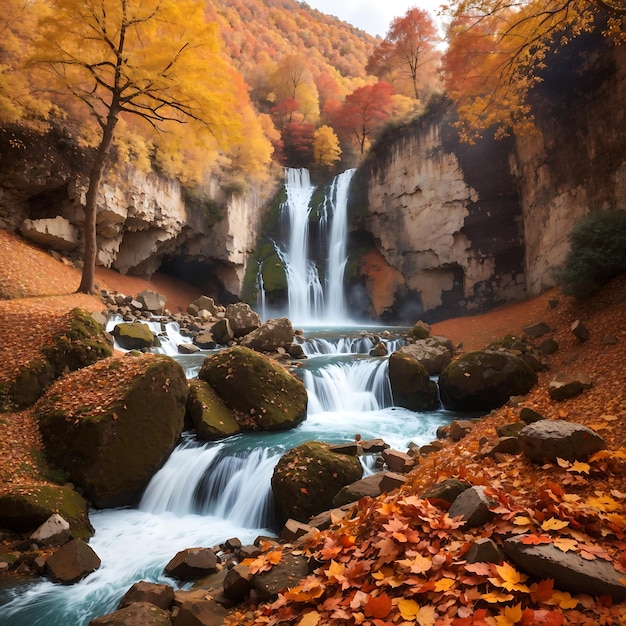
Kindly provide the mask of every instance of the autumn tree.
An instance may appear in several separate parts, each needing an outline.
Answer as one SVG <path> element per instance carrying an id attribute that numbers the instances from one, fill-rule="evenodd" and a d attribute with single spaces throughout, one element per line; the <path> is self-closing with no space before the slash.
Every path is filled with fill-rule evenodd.
<path id="1" fill-rule="evenodd" d="M 351 138 L 356 144 L 361 155 L 363 155 L 369 142 L 390 118 L 391 114 L 393 87 L 385 82 L 378 82 L 372 85 L 367 85 L 358 88 L 346 97 L 342 106 L 334 111 L 328 111 L 332 118 L 332 126 L 344 141 Z"/>
<path id="2" fill-rule="evenodd" d="M 454 9 L 448 31 L 449 47 L 443 59 L 443 65 L 448 91 L 456 104 L 460 120 L 458 125 L 462 139 L 473 142 L 485 128 L 496 127 L 496 136 L 506 135 L 510 130 L 523 132 L 533 125 L 533 118 L 527 95 L 542 79 L 541 74 L 552 54 L 581 34 L 599 30 L 618 44 L 626 42 L 626 9 L 623 0 L 534 0 L 522 3 L 512 0 L 462 0 Z"/>
<path id="3" fill-rule="evenodd" d="M 330 126 L 323 125 L 314 132 L 313 139 L 313 150 L 315 163 L 321 167 L 330 168 L 337 161 L 341 158 L 342 150 L 341 150 L 338 137 Z"/>
<path id="4" fill-rule="evenodd" d="M 77 101 L 87 109 L 97 124 L 98 136 L 86 197 L 84 236 L 85 241 L 84 266 L 78 292 L 93 292 L 97 250 L 96 235 L 97 196 L 119 120 L 122 116 L 138 117 L 155 129 L 172 132 L 173 125 L 188 123 L 194 126 L 195 134 L 210 147 L 227 146 L 241 137 L 241 125 L 236 113 L 236 97 L 230 87 L 232 75 L 230 69 L 219 53 L 218 37 L 215 26 L 205 23 L 203 5 L 192 0 L 145 0 L 141 2 L 126 0 L 49 0 L 50 12 L 41 21 L 33 62 L 48 73 L 48 89 L 60 98 Z"/>
<path id="5" fill-rule="evenodd" d="M 411 88 L 410 95 L 416 99 L 420 98 L 420 89 L 430 80 L 434 80 L 435 74 L 437 55 L 436 45 L 440 40 L 435 23 L 426 10 L 412 7 L 403 17 L 398 17 L 394 19 L 384 40 L 377 46 L 369 59 L 366 69 L 373 74 L 395 84 L 407 80 Z"/>
<path id="6" fill-rule="evenodd" d="M 283 145 L 283 152 L 285 164 L 291 167 L 310 167 L 313 161 L 314 152 L 313 145 L 315 126 L 309 123 L 293 121 L 283 131 L 282 135 Z"/>

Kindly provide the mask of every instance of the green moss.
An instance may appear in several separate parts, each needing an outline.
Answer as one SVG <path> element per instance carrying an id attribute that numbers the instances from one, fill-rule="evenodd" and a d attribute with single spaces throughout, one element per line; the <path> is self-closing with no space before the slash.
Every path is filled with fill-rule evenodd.
<path id="1" fill-rule="evenodd" d="M 55 368 L 47 359 L 40 359 L 21 367 L 15 379 L 9 389 L 10 401 L 20 408 L 28 406 L 32 404 L 40 397 L 53 381 L 55 377 Z"/>
<path id="2" fill-rule="evenodd" d="M 214 441 L 240 432 L 239 426 L 232 412 L 221 399 L 209 383 L 201 380 L 195 380 L 190 382 L 189 394 L 186 407 L 187 416 L 194 425 L 198 438 L 203 440 Z"/>

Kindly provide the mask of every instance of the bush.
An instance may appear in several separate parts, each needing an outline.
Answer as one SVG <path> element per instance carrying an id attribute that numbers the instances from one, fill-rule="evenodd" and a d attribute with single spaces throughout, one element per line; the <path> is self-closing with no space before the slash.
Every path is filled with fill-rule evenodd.
<path id="1" fill-rule="evenodd" d="M 626 272 L 626 212 L 613 210 L 593 212 L 575 224 L 569 235 L 570 247 L 563 266 L 557 273 L 557 279 L 564 293 L 580 298 L 586 297 L 594 293 L 613 278 Z"/>

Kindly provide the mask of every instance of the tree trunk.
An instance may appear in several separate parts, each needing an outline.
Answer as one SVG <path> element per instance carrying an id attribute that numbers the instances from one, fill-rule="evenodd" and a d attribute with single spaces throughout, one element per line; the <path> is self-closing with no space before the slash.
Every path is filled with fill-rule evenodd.
<path id="1" fill-rule="evenodd" d="M 110 111 L 104 128 L 101 142 L 97 150 L 95 160 L 89 176 L 89 184 L 85 203 L 84 239 L 85 243 L 81 281 L 77 293 L 94 293 L 94 280 L 97 251 L 97 230 L 96 226 L 97 216 L 97 202 L 99 189 L 106 165 L 106 161 L 112 142 L 117 121 L 117 114 Z"/>

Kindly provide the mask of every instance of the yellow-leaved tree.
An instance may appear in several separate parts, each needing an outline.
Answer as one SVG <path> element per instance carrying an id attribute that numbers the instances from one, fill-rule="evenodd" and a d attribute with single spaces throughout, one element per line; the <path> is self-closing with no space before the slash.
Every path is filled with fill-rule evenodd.
<path id="1" fill-rule="evenodd" d="M 219 39 L 216 25 L 207 23 L 204 16 L 204 3 L 188 0 L 48 0 L 49 12 L 41 20 L 31 62 L 47 74 L 46 87 L 60 104 L 66 101 L 79 102 L 97 123 L 97 142 L 86 196 L 84 237 L 85 243 L 84 266 L 78 292 L 93 292 L 96 254 L 96 220 L 98 191 L 120 117 L 137 117 L 166 136 L 182 124 L 186 125 L 185 137 L 193 137 L 210 151 L 229 148 L 243 142 L 241 118 L 238 114 L 237 90 L 232 87 L 232 69 L 220 54 Z"/>
<path id="2" fill-rule="evenodd" d="M 449 47 L 442 61 L 448 90 L 457 107 L 461 139 L 471 142 L 480 136 L 482 131 L 490 127 L 496 128 L 496 136 L 502 136 L 511 131 L 522 132 L 533 126 L 532 112 L 527 100 L 528 92 L 541 80 L 541 72 L 546 66 L 548 56 L 582 33 L 598 30 L 618 43 L 626 43 L 626 4 L 623 0 L 479 0 L 462 0 L 447 8 L 452 17 L 448 30 Z"/>
<path id="3" fill-rule="evenodd" d="M 337 136 L 331 127 L 327 125 L 323 125 L 314 132 L 313 139 L 313 146 L 314 160 L 319 166 L 328 168 L 332 167 L 334 163 L 340 159 L 342 152 L 339 140 Z"/>

